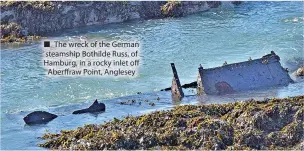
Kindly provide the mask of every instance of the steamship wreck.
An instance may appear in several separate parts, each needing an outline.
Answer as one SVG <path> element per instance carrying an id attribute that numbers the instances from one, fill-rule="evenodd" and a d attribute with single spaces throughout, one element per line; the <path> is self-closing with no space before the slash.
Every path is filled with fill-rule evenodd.
<path id="1" fill-rule="evenodd" d="M 205 69 L 201 65 L 198 69 L 198 74 L 197 81 L 191 84 L 197 88 L 197 94 L 200 95 L 207 94 L 216 95 L 220 95 L 229 93 L 233 93 L 239 91 L 261 88 L 265 88 L 270 87 L 286 85 L 293 82 L 288 73 L 288 70 L 282 67 L 280 61 L 280 56 L 276 55 L 274 51 L 270 51 L 272 52 L 260 58 L 252 60 L 250 57 L 248 61 L 230 64 L 224 63 L 223 66 Z M 180 97 L 184 96 L 174 63 L 170 63 L 173 71 L 173 77 L 171 89 L 172 95 Z"/>

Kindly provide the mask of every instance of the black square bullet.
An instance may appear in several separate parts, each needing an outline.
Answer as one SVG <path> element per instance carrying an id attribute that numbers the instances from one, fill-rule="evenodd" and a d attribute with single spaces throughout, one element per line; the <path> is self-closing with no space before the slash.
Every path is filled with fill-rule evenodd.
<path id="1" fill-rule="evenodd" d="M 44 47 L 50 47 L 50 41 L 44 41 Z"/>

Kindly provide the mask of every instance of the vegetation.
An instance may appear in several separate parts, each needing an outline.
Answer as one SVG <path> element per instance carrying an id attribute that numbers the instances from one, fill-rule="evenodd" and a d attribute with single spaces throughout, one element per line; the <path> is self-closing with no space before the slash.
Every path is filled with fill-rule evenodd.
<path id="1" fill-rule="evenodd" d="M 161 13 L 166 17 L 177 17 L 182 16 L 182 8 L 181 10 L 182 3 L 179 1 L 168 1 L 166 4 L 161 7 Z"/>
<path id="2" fill-rule="evenodd" d="M 54 149 L 87 149 L 91 150 L 108 149 L 191 149 L 242 149 L 261 149 L 265 150 L 272 149 L 303 149 L 303 135 L 304 100 L 304 96 L 299 96 L 281 99 L 274 98 L 261 101 L 250 100 L 226 104 L 196 105 L 192 105 L 178 106 L 171 110 L 167 111 L 159 111 L 137 117 L 129 116 L 121 120 L 115 118 L 111 121 L 100 125 L 86 125 L 75 130 L 64 130 L 59 134 L 47 133 L 41 138 L 47 140 L 38 146 Z"/>
<path id="3" fill-rule="evenodd" d="M 1 43 L 12 42 L 25 42 L 31 40 L 38 40 L 42 38 L 41 36 L 29 36 L 22 30 L 21 26 L 16 23 L 12 22 L 8 24 L 2 24 L 0 27 L 1 31 L 0 36 L 1 34 Z"/>
<path id="4" fill-rule="evenodd" d="M 49 1 L 1 1 L 0 3 L 1 9 L 8 7 L 15 7 L 21 9 L 27 8 L 29 9 L 33 8 L 34 9 L 46 11 L 52 11 L 56 8 L 53 6 L 55 6 L 53 2 Z"/>

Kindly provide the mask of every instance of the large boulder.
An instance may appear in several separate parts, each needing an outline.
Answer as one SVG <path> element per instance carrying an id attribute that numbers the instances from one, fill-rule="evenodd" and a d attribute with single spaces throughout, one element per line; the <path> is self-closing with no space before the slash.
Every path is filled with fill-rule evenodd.
<path id="1" fill-rule="evenodd" d="M 100 112 L 105 111 L 105 104 L 103 103 L 98 103 L 97 98 L 92 105 L 88 108 L 80 110 L 77 110 L 72 113 L 72 114 L 76 114 L 89 113 Z"/>
<path id="2" fill-rule="evenodd" d="M 57 115 L 43 111 L 35 111 L 29 114 L 25 117 L 22 119 L 26 122 L 25 123 L 29 125 L 34 124 L 45 124 L 54 119 L 57 118 Z"/>

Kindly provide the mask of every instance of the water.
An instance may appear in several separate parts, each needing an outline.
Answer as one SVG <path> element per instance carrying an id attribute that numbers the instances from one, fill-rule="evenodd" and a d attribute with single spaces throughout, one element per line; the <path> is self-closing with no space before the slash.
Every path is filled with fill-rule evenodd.
<path id="1" fill-rule="evenodd" d="M 220 66 L 225 61 L 232 63 L 246 60 L 250 57 L 258 58 L 273 50 L 281 57 L 281 64 L 293 71 L 303 63 L 303 22 L 303 2 L 247 2 L 237 7 L 226 5 L 222 8 L 196 14 L 181 18 L 174 18 L 138 21 L 73 29 L 51 35 L 51 39 L 64 39 L 82 36 L 90 38 L 101 38 L 110 40 L 127 39 L 133 38 L 141 41 L 143 45 L 141 55 L 142 59 L 139 78 L 131 79 L 107 79 L 85 78 L 52 78 L 46 77 L 40 63 L 41 55 L 40 42 L 23 46 L 10 46 L 2 45 L 1 52 L 1 149 L 42 149 L 35 145 L 43 140 L 38 139 L 45 131 L 57 132 L 63 129 L 72 129 L 88 123 L 101 123 L 117 117 L 121 118 L 129 114 L 134 115 L 142 114 L 156 110 L 169 109 L 176 105 L 184 104 L 213 103 L 224 103 L 251 98 L 261 99 L 265 97 L 283 97 L 304 94 L 303 79 L 286 87 L 268 88 L 243 92 L 222 96 L 209 96 L 202 98 L 197 98 L 192 90 L 185 90 L 187 95 L 182 101 L 172 101 L 170 92 L 159 92 L 159 90 L 170 86 L 172 78 L 170 63 L 175 63 L 182 84 L 196 81 L 197 69 L 199 64 L 206 68 Z M 22 118 L 33 110 L 44 110 L 57 114 L 58 118 L 45 125 L 31 126 L 25 125 Z M 106 112 L 98 115 L 91 114 L 75 115 L 71 114 L 74 110 L 89 106 L 95 98 L 106 104 L 107 108 Z M 121 105 L 118 103 L 129 99 L 135 99 L 143 105 Z M 154 106 L 150 106 L 149 102 L 156 102 Z M 145 92 L 137 96 L 136 92 Z M 160 96 L 160 101 L 155 99 Z M 150 101 L 145 102 L 146 98 Z"/>

